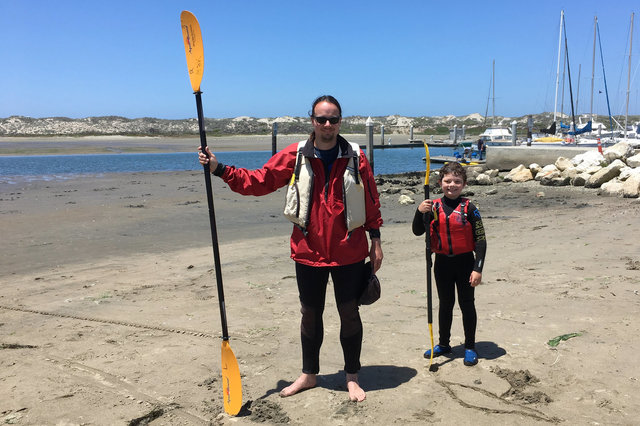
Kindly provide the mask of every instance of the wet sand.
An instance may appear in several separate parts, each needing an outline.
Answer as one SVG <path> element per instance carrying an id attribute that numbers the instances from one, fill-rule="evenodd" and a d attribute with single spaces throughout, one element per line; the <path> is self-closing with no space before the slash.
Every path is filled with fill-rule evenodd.
<path id="1" fill-rule="evenodd" d="M 598 197 L 594 189 L 542 187 L 536 183 L 470 187 L 470 198 L 480 207 L 488 237 L 488 254 L 482 285 L 476 290 L 478 366 L 463 366 L 463 334 L 459 309 L 455 307 L 452 334 L 453 355 L 434 359 L 438 371 L 430 372 L 422 355 L 428 344 L 424 239 L 412 236 L 410 227 L 415 205 L 399 206 L 397 189 L 405 189 L 417 202 L 422 192 L 421 177 L 403 178 L 380 185 L 384 221 L 383 238 L 382 299 L 360 309 L 365 329 L 360 380 L 368 398 L 361 404 L 349 402 L 345 386 L 337 314 L 329 287 L 325 315 L 325 334 L 318 387 L 282 400 L 277 393 L 300 374 L 299 304 L 288 244 L 291 226 L 282 216 L 284 192 L 258 198 L 235 195 L 218 179 L 213 179 L 231 347 L 239 361 L 246 408 L 233 420 L 223 412 L 220 361 L 220 320 L 202 172 L 116 174 L 48 182 L 30 182 L 0 185 L 1 248 L 0 266 L 0 419 L 13 424 L 126 424 L 141 417 L 155 424 L 289 424 L 310 425 L 443 423 L 448 424 L 635 424 L 640 405 L 636 354 L 640 352 L 638 314 L 640 307 L 640 205 L 637 200 Z M 548 340 L 571 333 L 580 333 L 551 347 Z M 439 307 L 434 288 L 434 319 Z"/>

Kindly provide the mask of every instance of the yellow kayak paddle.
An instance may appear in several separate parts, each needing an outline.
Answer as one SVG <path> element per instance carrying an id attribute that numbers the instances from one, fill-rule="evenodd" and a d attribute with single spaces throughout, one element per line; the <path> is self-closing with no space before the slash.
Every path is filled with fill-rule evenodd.
<path id="1" fill-rule="evenodd" d="M 209 163 L 204 166 L 204 172 L 209 211 L 211 233 L 215 266 L 215 270 L 222 327 L 221 365 L 224 403 L 224 411 L 232 416 L 238 414 L 242 406 L 242 388 L 240 372 L 237 360 L 229 344 L 229 338 L 227 324 L 218 242 Z M 199 24 L 195 16 L 190 11 L 182 11 L 181 18 L 182 31 L 187 63 L 191 83 L 196 99 L 201 148 L 204 154 L 207 145 L 200 87 L 204 69 L 204 58 L 201 32 Z"/>

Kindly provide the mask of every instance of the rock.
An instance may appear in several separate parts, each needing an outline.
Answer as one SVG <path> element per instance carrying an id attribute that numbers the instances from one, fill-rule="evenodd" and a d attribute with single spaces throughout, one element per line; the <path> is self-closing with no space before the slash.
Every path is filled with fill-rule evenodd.
<path id="1" fill-rule="evenodd" d="M 570 184 L 571 178 L 563 175 L 560 171 L 556 171 L 552 173 L 545 176 L 540 179 L 540 184 L 547 186 L 566 186 Z"/>
<path id="2" fill-rule="evenodd" d="M 633 148 L 626 142 L 619 142 L 612 146 L 605 149 L 603 153 L 604 157 L 610 162 L 612 162 L 617 159 L 621 160 L 630 156 L 633 154 Z"/>
<path id="3" fill-rule="evenodd" d="M 475 166 L 466 166 L 467 176 L 471 175 L 475 175 L 476 176 L 486 171 L 486 166 L 482 165 L 479 165 Z"/>
<path id="4" fill-rule="evenodd" d="M 478 176 L 476 181 L 477 185 L 492 185 L 494 184 L 493 179 L 489 176 L 483 173 Z"/>
<path id="5" fill-rule="evenodd" d="M 526 182 L 534 179 L 531 170 L 523 168 L 518 171 L 513 171 L 511 172 L 515 172 L 510 176 L 512 182 Z"/>
<path id="6" fill-rule="evenodd" d="M 560 177 L 561 175 L 559 171 L 554 166 L 554 170 L 546 171 L 547 172 L 542 172 L 538 174 L 536 180 L 538 180 L 542 185 L 546 185 L 550 184 L 551 179 Z"/>
<path id="7" fill-rule="evenodd" d="M 494 188 L 491 189 L 486 192 L 486 195 L 494 195 L 498 194 L 498 190 Z"/>
<path id="8" fill-rule="evenodd" d="M 399 204 L 404 205 L 408 205 L 415 204 L 415 201 L 410 197 L 406 195 L 403 194 L 399 196 L 398 202 Z"/>
<path id="9" fill-rule="evenodd" d="M 499 170 L 497 169 L 490 169 L 488 170 L 487 170 L 483 173 L 485 174 L 492 178 L 497 178 L 499 175 Z"/>
<path id="10" fill-rule="evenodd" d="M 603 168 L 594 174 L 586 181 L 585 186 L 587 188 L 597 188 L 601 187 L 604 183 L 609 181 L 613 179 L 619 175 L 621 170 L 625 165 L 621 160 L 616 160 L 608 166 Z"/>
<path id="11" fill-rule="evenodd" d="M 573 163 L 570 159 L 563 157 L 558 157 L 555 162 L 554 164 L 556 168 L 560 171 L 563 171 L 567 169 L 567 168 L 574 167 Z"/>
<path id="12" fill-rule="evenodd" d="M 536 194 L 536 198 L 543 198 L 545 197 L 545 193 L 541 191 L 537 193 Z"/>
<path id="13" fill-rule="evenodd" d="M 594 166 L 603 167 L 607 165 L 608 163 L 604 156 L 596 150 L 591 150 L 577 155 L 571 159 L 574 165 L 578 168 L 579 172 L 585 171 L 589 168 Z"/>
<path id="14" fill-rule="evenodd" d="M 632 173 L 626 180 L 623 184 L 623 197 L 628 198 L 638 198 L 640 195 L 640 173 Z"/>
<path id="15" fill-rule="evenodd" d="M 637 168 L 640 167 L 640 153 L 629 157 L 626 159 L 626 163 L 629 167 L 633 168 Z"/>
<path id="16" fill-rule="evenodd" d="M 520 165 L 512 170 L 504 177 L 505 181 L 510 181 L 518 183 L 519 182 L 524 182 L 528 181 L 533 180 L 534 177 L 531 170 L 522 165 Z"/>
<path id="17" fill-rule="evenodd" d="M 584 167 L 580 166 L 577 166 L 576 169 L 579 173 L 586 173 L 591 175 L 597 172 L 605 166 L 597 165 L 588 165 Z"/>
<path id="18" fill-rule="evenodd" d="M 585 186 L 586 182 L 591 176 L 589 173 L 578 173 L 571 181 L 571 185 L 576 186 Z"/>
<path id="19" fill-rule="evenodd" d="M 598 191 L 598 195 L 616 197 L 623 197 L 623 183 L 617 179 L 614 179 L 603 183 Z"/>
<path id="20" fill-rule="evenodd" d="M 549 165 L 545 166 L 536 174 L 535 179 L 536 181 L 540 181 L 543 178 L 549 176 L 554 173 L 559 173 L 557 168 L 553 165 Z"/>
<path id="21" fill-rule="evenodd" d="M 483 173 L 483 170 L 473 167 L 467 167 L 466 169 L 466 173 L 467 179 L 474 178 L 478 176 L 479 174 Z"/>
<path id="22" fill-rule="evenodd" d="M 403 195 L 405 195 L 410 196 L 415 195 L 415 191 L 412 189 L 408 188 L 404 188 L 399 192 Z"/>
<path id="23" fill-rule="evenodd" d="M 538 172 L 539 173 L 542 168 L 539 164 L 535 163 L 533 163 L 529 165 L 529 169 L 534 177 L 534 179 Z"/>
<path id="24" fill-rule="evenodd" d="M 636 173 L 634 169 L 627 166 L 622 168 L 618 177 L 619 180 L 624 181 L 625 181 L 634 174 Z M 640 169 L 638 169 L 638 172 L 640 172 Z"/>
<path id="25" fill-rule="evenodd" d="M 572 165 L 572 166 L 571 166 L 567 168 L 562 171 L 562 176 L 564 177 L 568 177 L 571 179 L 575 178 L 579 173 L 578 172 L 576 168 Z"/>

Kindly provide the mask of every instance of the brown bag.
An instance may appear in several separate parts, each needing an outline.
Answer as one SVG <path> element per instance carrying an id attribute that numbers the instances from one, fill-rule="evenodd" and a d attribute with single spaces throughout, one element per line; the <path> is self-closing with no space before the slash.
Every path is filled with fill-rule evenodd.
<path id="1" fill-rule="evenodd" d="M 375 302 L 380 298 L 381 294 L 381 288 L 379 280 L 373 272 L 373 268 L 371 262 L 367 262 L 364 266 L 363 271 L 364 271 L 363 276 L 363 292 L 360 297 L 358 301 L 360 305 L 369 305 Z"/>

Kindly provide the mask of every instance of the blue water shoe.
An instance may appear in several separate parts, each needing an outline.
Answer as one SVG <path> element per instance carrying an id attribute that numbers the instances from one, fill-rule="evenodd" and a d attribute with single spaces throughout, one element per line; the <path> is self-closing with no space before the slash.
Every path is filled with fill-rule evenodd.
<path id="1" fill-rule="evenodd" d="M 478 359 L 476 351 L 472 349 L 466 349 L 465 352 L 464 361 L 464 365 L 469 366 L 473 366 L 477 364 L 478 363 Z"/>
<path id="2" fill-rule="evenodd" d="M 439 345 L 435 345 L 435 346 L 433 350 L 433 356 L 436 357 L 451 352 L 451 346 Z M 431 357 L 431 351 L 429 348 L 424 354 L 424 358 L 426 358 L 430 359 Z"/>

